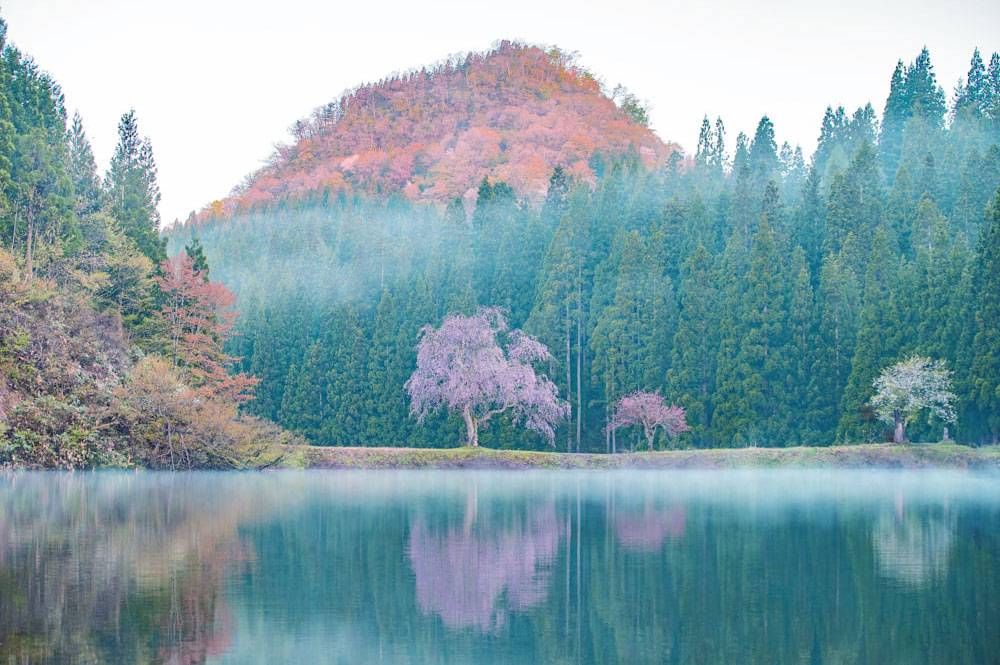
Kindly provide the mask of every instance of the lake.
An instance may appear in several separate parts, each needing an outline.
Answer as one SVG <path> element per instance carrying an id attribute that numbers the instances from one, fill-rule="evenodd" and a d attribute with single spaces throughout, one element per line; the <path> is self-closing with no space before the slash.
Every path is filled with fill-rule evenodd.
<path id="1" fill-rule="evenodd" d="M 774 471 L 526 472 L 385 472 L 284 471 L 271 473 L 20 473 L 0 475 L 0 663 L 873 663 L 1000 663 L 1000 476 L 952 472 Z"/>

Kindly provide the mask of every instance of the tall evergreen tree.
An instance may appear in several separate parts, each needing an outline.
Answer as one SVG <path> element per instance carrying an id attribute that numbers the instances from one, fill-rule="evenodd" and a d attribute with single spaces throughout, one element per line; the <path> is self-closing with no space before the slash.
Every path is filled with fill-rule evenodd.
<path id="1" fill-rule="evenodd" d="M 798 246 L 793 253 L 790 269 L 791 287 L 788 299 L 788 335 L 785 350 L 787 370 L 782 391 L 787 402 L 784 412 L 787 421 L 783 423 L 783 435 L 786 445 L 803 445 L 812 438 L 812 431 L 805 417 L 807 411 L 809 394 L 807 388 L 811 374 L 814 297 L 810 274 L 806 264 L 804 251 Z"/>
<path id="2" fill-rule="evenodd" d="M 913 116 L 921 118 L 930 125 L 937 127 L 943 126 L 947 109 L 944 92 L 937 83 L 927 46 L 925 46 L 912 65 L 907 69 L 906 76 L 907 95 L 910 105 L 909 113 Z"/>
<path id="3" fill-rule="evenodd" d="M 551 378 L 573 405 L 571 422 L 581 423 L 579 385 L 574 386 L 574 368 L 579 378 L 580 353 L 582 349 L 578 343 L 585 316 L 583 291 L 589 241 L 582 209 L 586 206 L 585 194 L 581 191 L 576 194 L 577 202 L 562 219 L 546 252 L 542 267 L 535 304 L 525 325 L 526 332 L 536 335 L 552 352 L 560 371 Z M 571 428 L 566 431 L 567 450 L 573 449 L 574 441 L 579 442 Z"/>
<path id="4" fill-rule="evenodd" d="M 561 166 L 556 166 L 551 174 L 545 200 L 543 204 L 541 216 L 543 224 L 549 233 L 556 227 L 565 212 L 570 183 L 569 176 Z"/>
<path id="5" fill-rule="evenodd" d="M 289 371 L 286 390 L 284 392 L 282 404 L 282 416 L 286 425 L 312 440 L 320 440 L 322 427 L 329 417 L 329 407 L 325 399 L 327 391 L 326 382 L 326 371 L 329 361 L 326 357 L 326 348 L 315 340 L 306 351 L 301 367 Z"/>
<path id="6" fill-rule="evenodd" d="M 787 370 L 786 344 L 788 331 L 787 316 L 788 283 L 784 263 L 770 228 L 763 219 L 754 238 L 748 269 L 743 280 L 745 285 L 731 334 L 736 336 L 736 354 L 719 356 L 717 403 L 713 418 L 715 429 L 723 445 L 784 445 L 783 434 L 786 421 L 785 404 L 777 396 L 783 392 L 783 383 Z"/>
<path id="7" fill-rule="evenodd" d="M 870 260 L 867 267 L 862 308 L 860 313 L 850 372 L 841 401 L 837 439 L 844 442 L 855 443 L 877 440 L 882 429 L 867 405 L 871 396 L 872 382 L 882 370 L 897 360 L 900 352 L 887 338 L 886 331 L 895 329 L 893 325 L 895 302 L 894 288 L 897 277 L 896 265 L 893 260 L 887 235 L 883 230 L 879 230 L 874 237 Z"/>
<path id="8" fill-rule="evenodd" d="M 808 404 L 805 427 L 812 444 L 831 444 L 840 418 L 840 403 L 850 372 L 856 338 L 856 321 L 860 304 L 860 295 L 857 280 L 849 264 L 836 254 L 828 254 L 823 261 L 817 295 L 816 336 L 811 346 L 813 357 L 808 386 Z"/>
<path id="9" fill-rule="evenodd" d="M 708 167 L 712 159 L 715 149 L 715 142 L 711 125 L 706 114 L 703 119 L 699 132 L 698 140 L 695 157 L 695 164 L 700 168 L 704 168 Z"/>
<path id="10" fill-rule="evenodd" d="M 621 256 L 615 262 L 617 275 L 613 301 L 602 310 L 591 337 L 592 364 L 595 381 L 602 389 L 605 405 L 609 406 L 626 394 L 636 390 L 654 390 L 662 387 L 676 320 L 676 313 L 670 279 L 664 274 L 662 265 L 635 231 L 630 231 L 621 242 Z"/>
<path id="11" fill-rule="evenodd" d="M 960 84 L 956 92 L 953 108 L 953 114 L 954 120 L 981 119 L 987 111 L 990 98 L 989 82 L 987 78 L 987 71 L 982 59 L 978 48 L 976 48 L 972 57 L 965 84 Z"/>
<path id="12" fill-rule="evenodd" d="M 973 342 L 973 358 L 971 370 L 972 398 L 980 410 L 989 429 L 992 444 L 997 444 L 1000 439 L 1000 191 L 999 189 L 986 216 L 982 235 L 977 246 L 972 278 L 976 330 Z"/>
<path id="13" fill-rule="evenodd" d="M 715 122 L 714 135 L 715 140 L 712 153 L 711 164 L 715 173 L 721 177 L 725 166 L 726 159 L 725 140 L 725 128 L 721 117 L 717 117 Z"/>
<path id="14" fill-rule="evenodd" d="M 987 118 L 992 124 L 993 138 L 996 139 L 1000 134 L 1000 54 L 994 52 L 991 57 L 987 72 L 987 86 L 989 91 L 985 114 Z"/>
<path id="15" fill-rule="evenodd" d="M 760 192 L 768 182 L 778 177 L 779 163 L 773 123 L 765 114 L 759 122 L 749 149 L 749 164 L 755 184 L 756 191 Z"/>
<path id="16" fill-rule="evenodd" d="M 209 266 L 199 237 L 196 232 L 189 242 L 184 248 L 185 253 L 193 260 L 193 269 L 201 274 L 204 280 L 208 282 L 209 276 Z"/>
<path id="17" fill-rule="evenodd" d="M 166 239 L 160 237 L 159 230 L 160 217 L 158 210 L 160 194 L 157 182 L 157 171 L 149 139 L 140 137 L 135 112 L 131 110 L 122 116 L 118 126 L 119 141 L 105 179 L 105 184 L 111 203 L 111 214 L 118 222 L 125 235 L 133 240 L 141 252 L 157 265 L 166 258 Z"/>
<path id="18" fill-rule="evenodd" d="M 84 130 L 81 116 L 78 111 L 73 116 L 72 123 L 67 133 L 68 155 L 68 169 L 77 199 L 77 214 L 94 213 L 100 205 L 102 194 L 100 181 L 91 146 Z"/>
<path id="19" fill-rule="evenodd" d="M 325 379 L 327 387 L 326 401 L 330 415 L 323 428 L 323 440 L 331 445 L 363 445 L 365 429 L 368 419 L 366 409 L 367 393 L 370 383 L 366 380 L 369 350 L 366 341 L 373 335 L 365 315 L 350 303 L 334 307 L 324 323 L 325 345 L 329 350 L 329 364 Z M 380 433 L 379 441 L 389 434 L 393 431 Z M 415 346 L 416 340 L 410 339 L 407 346 Z"/>
<path id="20" fill-rule="evenodd" d="M 898 60 L 890 81 L 890 92 L 885 104 L 882 120 L 879 143 L 883 158 L 884 172 L 890 176 L 894 175 L 899 163 L 904 125 L 910 114 L 910 103 L 909 94 L 904 76 L 904 66 L 902 60 Z"/>
<path id="21" fill-rule="evenodd" d="M 670 368 L 667 375 L 668 394 L 680 404 L 685 406 L 688 423 L 692 430 L 692 438 L 702 445 L 708 444 L 712 423 L 712 397 L 715 391 L 716 371 L 720 330 L 720 315 L 721 297 L 713 270 L 711 257 L 704 246 L 700 244 L 685 261 L 681 271 L 679 323 L 673 341 Z"/>
<path id="22" fill-rule="evenodd" d="M 5 61 L 0 58 L 0 198 L 5 213 L 10 202 L 12 191 L 11 171 L 13 167 L 15 127 L 13 121 L 12 101 L 9 94 L 12 74 L 5 65 Z M 0 17 L 0 54 L 6 50 L 6 37 L 7 25 Z"/>

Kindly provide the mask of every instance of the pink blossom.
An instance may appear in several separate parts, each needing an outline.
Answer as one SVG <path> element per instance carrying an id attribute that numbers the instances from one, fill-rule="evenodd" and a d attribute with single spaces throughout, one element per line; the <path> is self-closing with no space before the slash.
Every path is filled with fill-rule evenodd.
<path id="1" fill-rule="evenodd" d="M 621 398 L 615 405 L 607 427 L 611 431 L 628 426 L 642 426 L 651 452 L 653 448 L 653 442 L 657 428 L 662 427 L 672 439 L 690 428 L 686 423 L 684 408 L 673 404 L 666 405 L 664 397 L 657 392 L 636 391 Z"/>
<path id="2" fill-rule="evenodd" d="M 535 372 L 531 362 L 542 361 L 550 357 L 545 345 L 518 330 L 509 331 L 506 319 L 498 308 L 480 308 L 475 315 L 469 316 L 454 314 L 446 317 L 440 328 L 423 327 L 417 349 L 417 368 L 405 386 L 411 401 L 411 412 L 421 422 L 430 414 L 442 408 L 461 414 L 466 424 L 468 445 L 478 446 L 478 428 L 496 415 L 510 410 L 515 422 L 543 435 L 554 445 L 554 426 L 568 415 L 570 405 L 558 397 L 557 388 L 548 378 Z M 498 337 L 503 338 L 504 346 L 498 343 Z"/>
<path id="3" fill-rule="evenodd" d="M 434 530 L 421 516 L 411 526 L 407 553 L 415 576 L 419 606 L 425 614 L 437 613 L 450 628 L 473 627 L 485 633 L 498 632 L 506 623 L 509 614 L 528 610 L 542 603 L 547 593 L 550 567 L 556 556 L 563 526 L 556 515 L 554 505 L 549 503 L 526 517 L 507 523 L 501 528 L 477 529 L 473 527 Z"/>

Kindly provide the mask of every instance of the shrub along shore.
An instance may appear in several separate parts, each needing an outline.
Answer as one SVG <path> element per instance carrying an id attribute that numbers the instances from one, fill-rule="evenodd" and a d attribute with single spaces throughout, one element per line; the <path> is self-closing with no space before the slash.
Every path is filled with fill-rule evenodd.
<path id="1" fill-rule="evenodd" d="M 383 447 L 348 447 L 286 446 L 286 465 L 305 468 L 346 469 L 669 469 L 776 468 L 876 468 L 882 469 L 945 468 L 989 470 L 1000 470 L 1000 446 L 974 448 L 949 443 L 899 445 L 883 444 L 819 447 L 705 449 L 607 454 L 540 452 L 466 447 L 442 449 Z"/>

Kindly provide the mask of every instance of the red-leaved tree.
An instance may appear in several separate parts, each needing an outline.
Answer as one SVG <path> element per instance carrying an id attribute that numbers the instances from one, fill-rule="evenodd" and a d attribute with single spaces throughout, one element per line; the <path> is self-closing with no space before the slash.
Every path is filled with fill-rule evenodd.
<path id="1" fill-rule="evenodd" d="M 155 279 L 166 300 L 158 314 L 167 332 L 168 352 L 182 379 L 206 395 L 226 397 L 240 403 L 250 400 L 254 389 L 261 380 L 243 373 L 230 374 L 229 369 L 240 359 L 224 352 L 224 343 L 232 336 L 236 318 L 241 314 L 235 309 L 236 295 L 221 282 L 212 282 L 205 279 L 201 271 L 195 269 L 192 259 L 184 253 L 161 263 L 161 275 Z"/>
<path id="2" fill-rule="evenodd" d="M 667 433 L 672 438 L 690 429 L 686 422 L 684 407 L 672 404 L 667 405 L 662 395 L 645 391 L 635 391 L 621 398 L 614 406 L 607 428 L 612 431 L 629 426 L 642 426 L 647 441 L 649 450 L 653 452 L 653 444 L 656 430 L 662 427 Z"/>
<path id="3" fill-rule="evenodd" d="M 550 359 L 547 347 L 519 330 L 510 330 L 503 314 L 497 308 L 480 308 L 474 316 L 454 314 L 446 317 L 440 328 L 423 327 L 417 349 L 417 369 L 405 384 L 411 403 L 411 411 L 421 423 L 430 414 L 442 408 L 461 414 L 466 425 L 467 446 L 478 446 L 478 429 L 494 416 L 510 410 L 516 422 L 543 435 L 554 445 L 554 426 L 569 415 L 569 404 L 558 397 L 557 387 L 545 376 L 536 373 L 531 363 Z"/>

